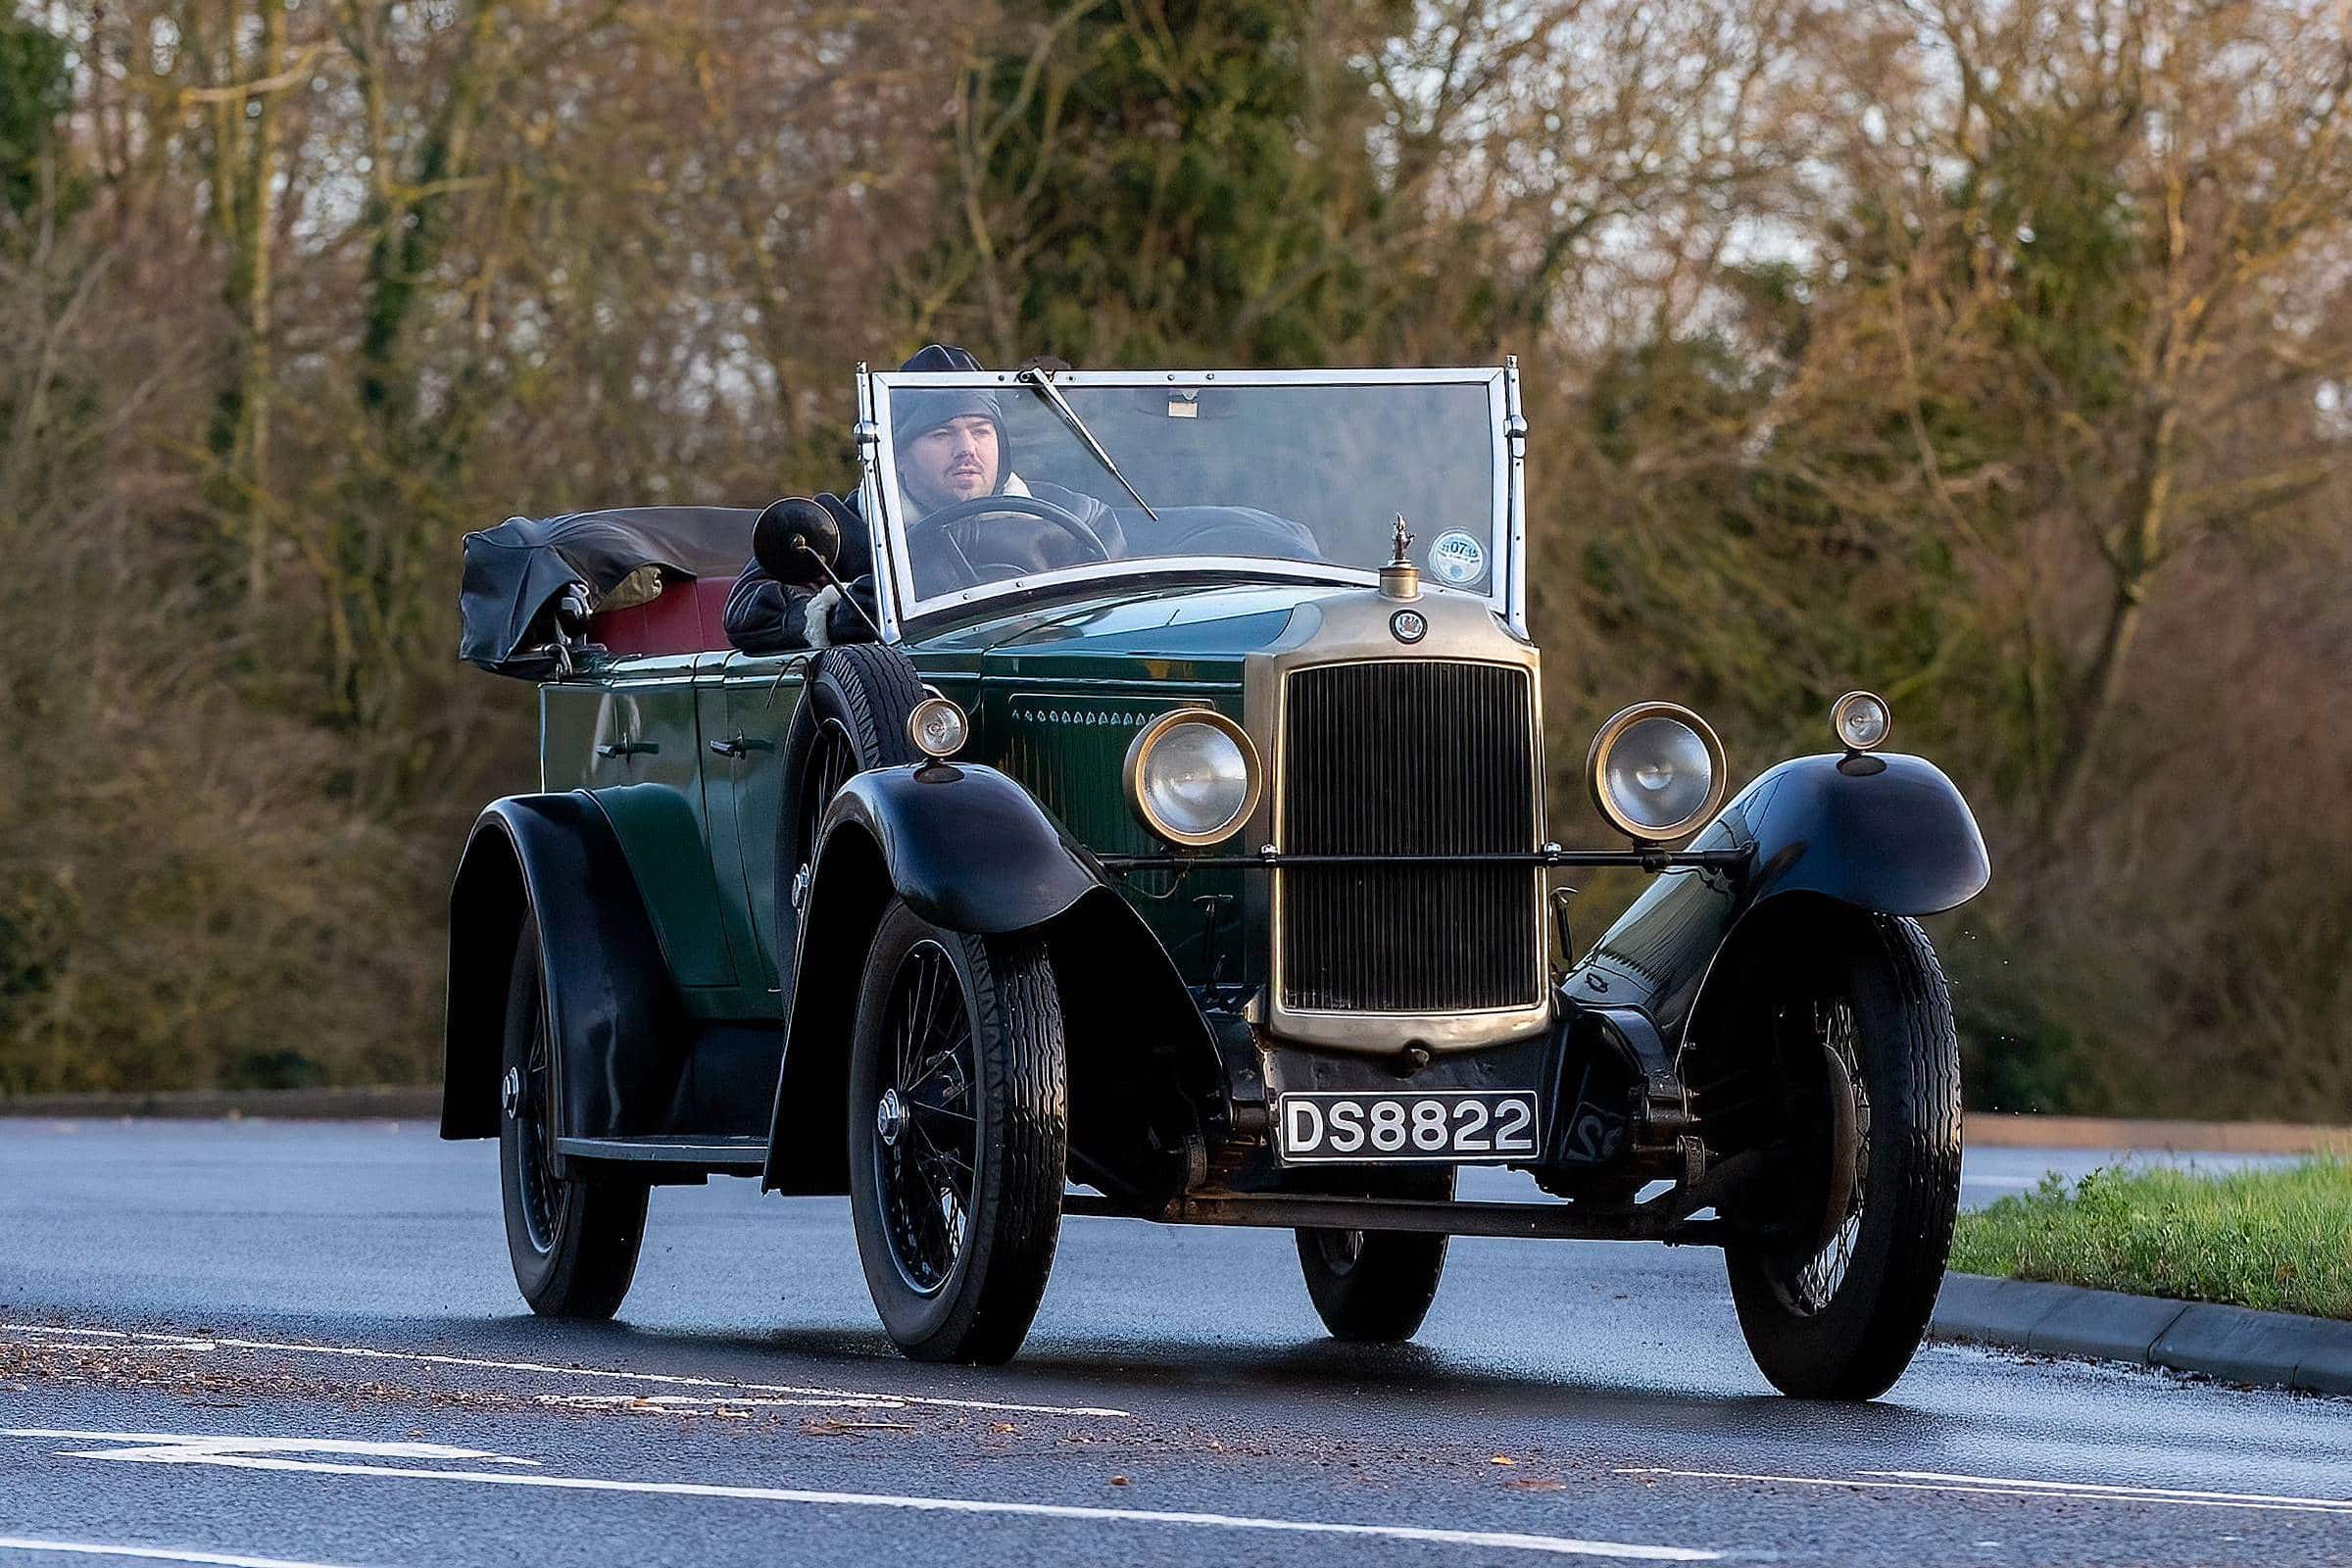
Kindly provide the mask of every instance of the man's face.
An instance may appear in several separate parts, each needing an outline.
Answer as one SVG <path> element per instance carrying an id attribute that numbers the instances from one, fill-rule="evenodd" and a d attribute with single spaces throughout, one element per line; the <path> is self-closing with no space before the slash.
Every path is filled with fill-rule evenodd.
<path id="1" fill-rule="evenodd" d="M 927 513 L 951 504 L 994 493 L 1000 473 L 999 446 L 996 425 L 984 416 L 964 416 L 919 432 L 900 447 L 898 458 L 902 486 L 908 499 Z"/>

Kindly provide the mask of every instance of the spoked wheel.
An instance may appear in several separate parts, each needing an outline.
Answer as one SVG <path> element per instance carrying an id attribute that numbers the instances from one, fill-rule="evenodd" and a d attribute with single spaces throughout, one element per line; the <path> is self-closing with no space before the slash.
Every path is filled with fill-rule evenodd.
<path id="1" fill-rule="evenodd" d="M 1058 995 L 1042 945 L 979 939 L 936 928 L 894 901 L 869 951 L 855 1025 L 848 1108 L 852 1208 L 861 1261 L 884 1329 L 904 1352 L 916 1359 L 1002 1362 L 1017 1351 L 1040 1302 L 1057 1240 L 1066 1166 L 1066 1084 Z"/>
<path id="2" fill-rule="evenodd" d="M 1812 1250 L 1801 1245 L 1764 1252 L 1762 1272 L 1781 1307 L 1790 1315 L 1807 1319 L 1829 1310 L 1850 1271 L 1869 1197 L 1872 1115 L 1868 1078 L 1862 1069 L 1853 1001 L 1846 995 L 1812 996 L 1783 1012 L 1776 1022 L 1794 1037 L 1789 1043 L 1799 1055 L 1819 1055 L 1817 1092 L 1822 1098 L 1823 1168 L 1818 1179 L 1825 1195 L 1819 1227 L 1804 1239 L 1820 1244 Z M 1798 1229 L 1795 1215 L 1788 1222 Z"/>
<path id="3" fill-rule="evenodd" d="M 556 1105 L 555 1055 L 543 986 L 538 927 L 526 912 L 511 976 L 505 1033 L 500 1157 L 507 1234 L 515 1279 L 528 1304 L 541 1315 L 603 1319 L 615 1313 L 633 1278 L 647 1215 L 648 1186 L 600 1176 L 556 1177 L 551 1159 Z"/>
<path id="4" fill-rule="evenodd" d="M 1744 1336 L 1760 1368 L 1779 1390 L 1797 1396 L 1859 1399 L 1882 1395 L 1902 1374 L 1923 1339 L 1945 1266 L 1959 1196 L 1960 1094 L 1956 1036 L 1943 975 L 1916 921 L 1844 912 L 1801 949 L 1784 948 L 1754 1027 L 1768 1037 L 1745 1040 L 1769 1063 L 1767 1095 L 1748 1109 L 1778 1129 L 1776 1168 L 1728 1212 L 1739 1237 L 1725 1248 L 1731 1288 Z"/>
<path id="5" fill-rule="evenodd" d="M 1449 1241 L 1442 1234 L 1301 1228 L 1295 1235 L 1306 1288 L 1321 1319 L 1333 1337 L 1348 1341 L 1395 1343 L 1409 1340 L 1418 1330 L 1435 1298 Z M 1399 1172 L 1367 1191 L 1365 1196 L 1449 1200 L 1454 1195 L 1455 1170 L 1448 1166 L 1437 1169 Z"/>
<path id="6" fill-rule="evenodd" d="M 928 1296 L 951 1278 L 966 1238 L 978 1155 L 974 1089 L 977 1073 L 972 1027 L 953 959 L 938 942 L 925 937 L 904 956 L 883 1025 L 884 1081 L 875 1108 L 877 1181 L 882 1219 L 892 1259 L 909 1289 Z"/>

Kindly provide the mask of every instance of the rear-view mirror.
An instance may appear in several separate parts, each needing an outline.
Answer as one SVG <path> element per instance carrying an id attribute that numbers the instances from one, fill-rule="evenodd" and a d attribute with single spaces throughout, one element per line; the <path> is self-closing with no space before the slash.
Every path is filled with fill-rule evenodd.
<path id="1" fill-rule="evenodd" d="M 830 512 L 817 501 L 801 497 L 787 497 L 771 503 L 757 519 L 754 532 L 754 555 L 762 571 L 776 581 L 811 588 L 830 580 L 830 569 L 839 557 L 842 542 L 840 524 Z"/>

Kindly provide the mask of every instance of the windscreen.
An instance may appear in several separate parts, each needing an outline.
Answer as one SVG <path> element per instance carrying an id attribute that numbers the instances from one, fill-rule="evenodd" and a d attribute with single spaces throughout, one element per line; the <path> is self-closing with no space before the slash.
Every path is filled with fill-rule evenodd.
<path id="1" fill-rule="evenodd" d="M 999 375 L 877 378 L 876 417 L 890 435 L 880 469 L 905 610 L 914 612 L 1091 571 L 1237 571 L 1264 563 L 1285 574 L 1348 578 L 1389 561 L 1398 514 L 1414 537 L 1409 555 L 1436 583 L 1495 597 L 1501 592 L 1500 389 L 1491 372 L 1461 372 L 1463 379 L 1236 384 L 1158 377 L 1116 385 L 1057 380 L 1060 408 L 1032 383 Z"/>

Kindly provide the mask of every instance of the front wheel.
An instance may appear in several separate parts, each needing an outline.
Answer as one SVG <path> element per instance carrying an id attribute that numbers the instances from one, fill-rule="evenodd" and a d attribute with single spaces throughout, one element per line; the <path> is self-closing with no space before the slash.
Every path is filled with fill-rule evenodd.
<path id="1" fill-rule="evenodd" d="M 1916 920 L 1853 913 L 1778 954 L 1778 976 L 1751 1044 L 1772 1062 L 1785 1152 L 1769 1187 L 1730 1214 L 1743 1234 L 1725 1248 L 1730 1283 L 1742 1333 L 1761 1371 L 1783 1394 L 1813 1398 L 1871 1399 L 1893 1386 L 1921 1345 L 1943 1275 L 1957 1209 L 1961 1156 L 1960 1068 L 1953 1016 L 1941 968 Z"/>
<path id="2" fill-rule="evenodd" d="M 506 1227 L 514 1278 L 527 1303 L 540 1315 L 602 1320 L 613 1316 L 632 1282 L 645 1227 L 649 1191 L 644 1182 L 578 1174 L 559 1179 L 552 1170 L 557 1060 L 543 987 L 539 930 L 534 916 L 524 913 L 510 980 L 504 1041 L 500 1159 Z"/>
<path id="3" fill-rule="evenodd" d="M 940 929 L 894 901 L 869 950 L 854 1029 L 848 1098 L 850 1185 L 855 1232 L 870 1294 L 887 1333 L 904 1353 L 918 1360 L 999 1363 L 1017 1352 L 1039 1305 L 1056 1247 L 1066 1174 L 1067 1088 L 1060 1002 L 1045 950 L 1035 939 L 985 939 Z"/>

